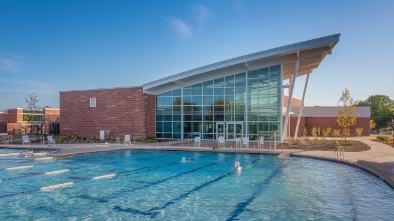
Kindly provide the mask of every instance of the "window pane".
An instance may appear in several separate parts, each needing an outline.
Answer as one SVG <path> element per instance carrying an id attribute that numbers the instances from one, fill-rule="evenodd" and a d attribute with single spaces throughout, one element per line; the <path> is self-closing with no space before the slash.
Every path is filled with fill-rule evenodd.
<path id="1" fill-rule="evenodd" d="M 209 115 L 204 115 L 204 121 L 212 121 L 213 119 L 213 115 L 211 114 Z"/>
<path id="2" fill-rule="evenodd" d="M 214 95 L 224 95 L 224 88 L 215 88 L 214 91 Z"/>
<path id="3" fill-rule="evenodd" d="M 162 106 L 163 104 L 163 96 L 162 95 L 158 95 L 156 98 L 156 102 L 157 106 Z"/>
<path id="4" fill-rule="evenodd" d="M 229 76 L 225 78 L 225 87 L 234 87 L 234 76 L 232 75 L 233 76 Z"/>
<path id="5" fill-rule="evenodd" d="M 224 115 L 216 115 L 215 113 L 214 118 L 214 120 L 217 121 L 224 121 Z"/>
<path id="6" fill-rule="evenodd" d="M 173 91 L 173 96 L 181 96 L 181 89 L 177 89 Z"/>
<path id="7" fill-rule="evenodd" d="M 234 94 L 234 88 L 225 88 L 225 95 L 229 95 L 233 96 Z"/>
<path id="8" fill-rule="evenodd" d="M 173 120 L 176 121 L 181 121 L 181 115 L 173 115 Z"/>
<path id="9" fill-rule="evenodd" d="M 257 134 L 257 123 L 253 122 L 249 123 L 248 122 L 249 129 L 249 133 L 252 134 Z"/>
<path id="10" fill-rule="evenodd" d="M 249 79 L 248 82 L 248 87 L 259 87 L 259 81 L 261 80 L 257 79 Z"/>
<path id="11" fill-rule="evenodd" d="M 219 78 L 221 79 L 215 79 L 214 82 L 214 86 L 217 87 L 224 87 L 224 78 Z"/>
<path id="12" fill-rule="evenodd" d="M 193 95 L 202 95 L 202 89 L 200 88 L 193 88 Z"/>
<path id="13" fill-rule="evenodd" d="M 258 78 L 259 76 L 258 70 L 256 70 L 248 72 L 248 78 Z"/>
<path id="14" fill-rule="evenodd" d="M 228 103 L 234 103 L 234 96 L 225 96 L 225 102 Z"/>
<path id="15" fill-rule="evenodd" d="M 190 96 L 184 96 L 183 99 L 183 104 L 186 105 L 191 105 L 192 103 L 192 97 Z"/>
<path id="16" fill-rule="evenodd" d="M 200 122 L 193 122 L 193 132 L 197 132 L 202 133 L 202 123 Z"/>
<path id="17" fill-rule="evenodd" d="M 263 68 L 258 70 L 259 74 L 259 78 L 268 78 L 269 76 L 269 67 L 265 68 Z"/>
<path id="18" fill-rule="evenodd" d="M 261 134 L 266 134 L 268 131 L 268 123 L 258 123 L 258 133 Z"/>
<path id="19" fill-rule="evenodd" d="M 172 97 L 164 97 L 163 100 L 163 104 L 166 105 L 172 105 Z"/>
<path id="20" fill-rule="evenodd" d="M 202 115 L 193 115 L 193 121 L 202 121 Z"/>
<path id="21" fill-rule="evenodd" d="M 173 105 L 181 105 L 181 101 L 182 101 L 181 97 L 174 97 L 173 100 Z"/>
<path id="22" fill-rule="evenodd" d="M 167 121 L 172 121 L 172 115 L 164 115 L 163 117 L 164 119 L 162 120 Z"/>
<path id="23" fill-rule="evenodd" d="M 181 122 L 174 122 L 173 125 L 173 132 L 176 133 L 180 133 L 181 131 Z"/>
<path id="24" fill-rule="evenodd" d="M 213 133 L 214 132 L 213 129 L 213 123 L 204 123 L 204 128 L 203 132 L 206 133 Z"/>
<path id="25" fill-rule="evenodd" d="M 172 138 L 172 133 L 164 133 L 163 136 L 163 138 Z"/>
<path id="26" fill-rule="evenodd" d="M 163 96 L 172 96 L 172 91 L 168 91 L 170 92 L 163 93 Z"/>
<path id="27" fill-rule="evenodd" d="M 204 99 L 203 102 L 204 105 L 213 105 L 213 96 L 204 96 L 203 99 Z"/>
<path id="28" fill-rule="evenodd" d="M 271 66 L 270 69 L 270 77 L 273 78 L 280 78 L 280 65 L 276 65 L 278 66 Z"/>
<path id="29" fill-rule="evenodd" d="M 192 90 L 190 89 L 183 89 L 183 93 L 184 97 L 186 95 L 192 95 Z"/>
<path id="30" fill-rule="evenodd" d="M 163 132 L 163 123 L 161 122 L 156 122 L 156 132 Z"/>
<path id="31" fill-rule="evenodd" d="M 206 95 L 213 95 L 213 88 L 204 88 L 203 90 L 203 94 Z"/>
<path id="32" fill-rule="evenodd" d="M 213 88 L 213 81 L 206 81 L 208 82 L 204 82 L 203 85 L 204 88 Z"/>
<path id="33" fill-rule="evenodd" d="M 186 133 L 188 133 L 192 132 L 191 123 L 192 122 L 185 122 L 184 125 L 184 132 L 186 136 L 185 137 L 186 139 L 189 134 L 186 135 Z"/>
<path id="34" fill-rule="evenodd" d="M 172 132 L 172 122 L 164 122 L 164 132 Z"/>
<path id="35" fill-rule="evenodd" d="M 193 96 L 193 105 L 202 105 L 202 96 Z"/>
<path id="36" fill-rule="evenodd" d="M 246 75 L 245 73 L 242 73 L 235 75 L 235 86 L 238 87 L 245 87 L 246 83 L 245 85 L 246 81 Z"/>
<path id="37" fill-rule="evenodd" d="M 192 115 L 184 115 L 184 121 L 191 121 L 192 119 Z"/>
<path id="38" fill-rule="evenodd" d="M 214 104 L 217 105 L 223 105 L 224 103 L 224 96 L 214 96 Z"/>

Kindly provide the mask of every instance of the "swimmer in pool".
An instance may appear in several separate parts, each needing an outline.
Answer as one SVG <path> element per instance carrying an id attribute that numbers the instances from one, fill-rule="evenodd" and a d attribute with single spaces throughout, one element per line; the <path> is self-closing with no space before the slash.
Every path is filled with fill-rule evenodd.
<path id="1" fill-rule="evenodd" d="M 188 162 L 194 159 L 193 158 L 193 157 L 188 158 L 182 157 L 181 163 L 182 162 Z"/>
<path id="2" fill-rule="evenodd" d="M 239 162 L 235 162 L 234 167 L 237 172 L 241 172 L 242 168 L 243 167 L 241 167 Z"/>
<path id="3" fill-rule="evenodd" d="M 33 156 L 34 155 L 33 151 L 29 151 L 31 152 L 23 152 L 22 155 L 24 157 Z"/>

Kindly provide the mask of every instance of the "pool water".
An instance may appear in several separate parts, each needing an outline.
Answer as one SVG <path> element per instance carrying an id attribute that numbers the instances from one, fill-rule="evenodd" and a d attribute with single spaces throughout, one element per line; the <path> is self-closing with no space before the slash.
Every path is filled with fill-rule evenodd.
<path id="1" fill-rule="evenodd" d="M 124 151 L 39 161 L 34 158 L 23 158 L 17 155 L 4 156 L 4 154 L 22 152 L 18 150 L 0 149 L 0 202 L 2 206 L 0 220 L 189 220 L 394 220 L 394 189 L 378 178 L 358 168 L 342 164 L 314 159 L 291 157 L 287 159 L 280 159 L 275 155 L 186 152 L 146 151 Z M 240 162 L 242 169 L 240 173 L 236 172 L 233 166 L 236 161 Z M 12 169 L 13 167 L 32 166 L 24 169 Z M 182 163 L 182 157 L 192 159 Z M 59 171 L 52 174 L 45 173 Z"/>

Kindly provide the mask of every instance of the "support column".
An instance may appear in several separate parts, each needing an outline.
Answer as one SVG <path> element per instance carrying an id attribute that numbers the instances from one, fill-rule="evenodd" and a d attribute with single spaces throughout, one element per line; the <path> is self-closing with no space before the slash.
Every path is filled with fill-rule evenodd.
<path id="1" fill-rule="evenodd" d="M 310 73 L 308 73 L 306 79 L 303 92 L 301 108 L 299 113 L 297 122 L 294 136 L 294 139 L 297 139 L 299 127 L 300 119 L 303 111 L 304 103 L 305 96 L 308 83 L 309 79 Z"/>
<path id="2" fill-rule="evenodd" d="M 283 124 L 283 129 L 281 139 L 282 143 L 283 142 L 287 134 L 287 129 L 289 121 L 289 117 L 290 109 L 291 106 L 293 93 L 295 82 L 297 75 L 299 63 L 299 51 L 297 51 L 297 58 L 296 60 L 294 72 L 291 83 L 290 84 L 289 99 L 286 112 L 285 121 L 284 126 Z"/>

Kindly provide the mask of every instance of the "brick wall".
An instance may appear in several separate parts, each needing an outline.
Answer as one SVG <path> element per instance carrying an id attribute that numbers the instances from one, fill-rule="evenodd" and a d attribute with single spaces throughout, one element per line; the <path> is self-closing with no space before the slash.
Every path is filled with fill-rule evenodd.
<path id="1" fill-rule="evenodd" d="M 291 106 L 294 107 L 303 105 L 302 104 L 302 100 L 298 98 L 293 97 L 292 100 Z M 285 95 L 283 95 L 283 107 L 286 107 L 287 108 L 289 96 Z"/>
<path id="2" fill-rule="evenodd" d="M 59 122 L 60 120 L 60 110 L 58 109 L 44 108 L 43 113 L 43 119 L 42 119 L 44 127 L 43 129 L 45 134 L 49 134 L 53 131 L 51 131 L 51 126 L 53 122 Z"/>
<path id="3" fill-rule="evenodd" d="M 147 106 L 146 115 L 147 129 L 147 133 L 149 136 L 149 138 L 155 138 L 156 124 L 156 119 L 155 121 L 156 115 L 156 97 L 155 95 L 145 94 L 145 97 Z"/>
<path id="4" fill-rule="evenodd" d="M 60 135 L 90 136 L 95 136 L 99 138 L 100 130 L 110 130 L 110 137 L 122 137 L 126 134 L 130 134 L 134 137 L 142 139 L 146 139 L 150 137 L 154 137 L 154 126 L 155 96 L 144 94 L 142 87 L 135 87 L 131 88 L 125 88 L 103 89 L 79 91 L 60 92 Z M 90 98 L 96 98 L 96 107 L 90 107 Z"/>
<path id="5" fill-rule="evenodd" d="M 16 108 L 14 109 L 8 109 L 7 120 L 7 122 L 12 123 L 16 123 L 20 121 L 23 121 L 23 108 Z"/>
<path id="6" fill-rule="evenodd" d="M 0 122 L 8 122 L 8 114 L 6 113 L 0 113 Z"/>

